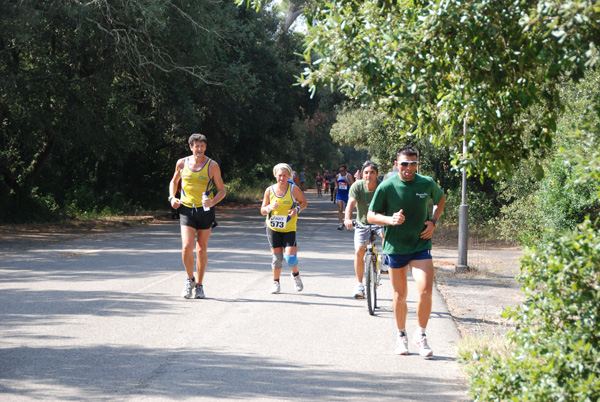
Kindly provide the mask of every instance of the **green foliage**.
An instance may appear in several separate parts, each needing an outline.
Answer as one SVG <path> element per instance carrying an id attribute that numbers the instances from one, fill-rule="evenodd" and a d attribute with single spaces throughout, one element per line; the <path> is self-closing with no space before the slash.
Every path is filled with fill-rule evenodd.
<path id="1" fill-rule="evenodd" d="M 386 125 L 386 117 L 383 113 L 363 108 L 353 108 L 347 105 L 341 109 L 331 130 L 331 135 L 334 140 L 343 145 L 353 146 L 358 149 L 366 150 L 372 160 L 376 161 L 382 169 L 391 170 L 393 162 L 396 156 L 396 139 L 394 127 L 390 125 Z"/>
<path id="2" fill-rule="evenodd" d="M 468 225 L 470 229 L 474 229 L 486 227 L 499 213 L 499 207 L 495 200 L 487 193 L 478 189 L 474 191 L 467 184 Z M 462 200 L 462 191 L 459 187 L 455 189 L 449 189 L 446 193 L 446 203 L 443 215 L 444 221 L 457 223 L 459 220 L 459 210 Z M 473 184 L 471 187 L 475 187 Z"/>
<path id="3" fill-rule="evenodd" d="M 250 184 L 239 178 L 226 182 L 227 198 L 227 202 L 242 203 L 249 203 L 262 202 L 265 191 L 266 188 L 274 182 L 267 180 L 257 181 Z"/>
<path id="4" fill-rule="evenodd" d="M 472 395 L 475 401 L 595 401 L 600 399 L 600 299 L 600 234 L 597 223 L 585 222 L 572 231 L 567 232 L 542 248 L 529 250 L 522 260 L 524 273 L 520 276 L 527 297 L 524 305 L 504 313 L 515 322 L 518 328 L 508 337 L 513 346 L 510 358 L 501 358 L 484 350 L 477 351 L 472 354 L 463 353 L 462 358 L 468 360 L 475 358 L 481 360 L 475 367 L 470 379 Z"/>
<path id="5" fill-rule="evenodd" d="M 333 140 L 330 131 L 332 126 L 336 120 L 338 104 L 344 99 L 338 94 L 324 91 L 315 110 L 311 113 L 304 113 L 294 121 L 292 128 L 293 134 L 293 140 L 290 146 L 291 155 L 287 161 L 293 164 L 296 171 L 304 170 L 313 174 L 331 168 L 346 160 L 343 149 Z"/>
<path id="6" fill-rule="evenodd" d="M 559 116 L 556 137 L 556 144 L 552 152 L 543 159 L 540 155 L 537 160 L 524 160 L 514 176 L 499 184 L 501 196 L 505 203 L 498 221 L 500 231 L 504 237 L 513 240 L 517 238 L 522 244 L 529 245 L 544 244 L 553 238 L 555 233 L 574 227 L 588 215 L 593 220 L 600 216 L 600 198 L 596 195 L 600 184 L 598 172 L 600 140 L 599 129 L 600 120 L 594 110 L 600 98 L 600 72 L 591 70 L 580 83 L 566 82 L 561 89 L 561 95 L 565 101 L 565 111 Z M 544 177 L 539 181 L 534 168 L 535 164 L 543 165 Z M 533 112 L 529 118 L 537 118 Z"/>
<path id="7" fill-rule="evenodd" d="M 551 146 L 552 134 L 556 129 L 556 114 L 561 105 L 555 82 L 561 73 L 574 69 L 580 76 L 580 70 L 598 63 L 598 53 L 596 47 L 600 34 L 598 1 L 535 2 L 506 0 L 501 1 L 434 2 L 358 1 L 317 2 L 307 12 L 309 30 L 305 42 L 305 60 L 308 66 L 299 81 L 313 92 L 323 86 L 339 88 L 348 96 L 371 108 L 380 108 L 399 121 L 402 132 L 423 137 L 436 145 L 447 145 L 454 154 L 453 163 L 481 176 L 497 177 L 510 170 L 520 160 Z M 542 118 L 533 126 L 520 118 L 522 111 L 533 105 L 540 106 Z M 462 122 L 469 114 L 468 153 L 462 156 Z"/>
<path id="8" fill-rule="evenodd" d="M 209 139 L 207 154 L 219 162 L 225 181 L 240 177 L 252 182 L 259 164 L 273 165 L 280 161 L 291 161 L 298 156 L 307 161 L 314 160 L 315 143 L 337 157 L 337 147 L 327 135 L 330 124 L 314 118 L 320 98 L 311 101 L 305 90 L 293 84 L 302 67 L 296 54 L 301 51 L 301 40 L 297 35 L 278 32 L 279 19 L 267 9 L 259 13 L 239 9 L 232 3 L 191 0 L 175 1 L 144 0 L 136 2 L 116 1 L 46 2 L 26 1 L 0 3 L 0 221 L 7 221 L 23 205 L 35 205 L 39 215 L 49 218 L 61 211 L 125 211 L 131 208 L 160 208 L 165 206 L 165 194 L 177 160 L 189 153 L 187 138 L 192 132 L 203 132 Z M 312 120 L 314 129 L 301 138 L 296 137 L 293 125 L 297 120 Z M 38 197 L 53 201 L 38 203 Z"/>

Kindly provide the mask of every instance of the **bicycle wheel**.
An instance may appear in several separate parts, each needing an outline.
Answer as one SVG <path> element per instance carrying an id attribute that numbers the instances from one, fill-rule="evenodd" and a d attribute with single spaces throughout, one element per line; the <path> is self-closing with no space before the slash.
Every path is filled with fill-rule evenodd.
<path id="1" fill-rule="evenodd" d="M 369 313 L 370 315 L 374 315 L 377 304 L 377 267 L 376 262 L 373 255 L 370 255 L 367 262 L 366 267 L 366 284 L 367 302 Z"/>

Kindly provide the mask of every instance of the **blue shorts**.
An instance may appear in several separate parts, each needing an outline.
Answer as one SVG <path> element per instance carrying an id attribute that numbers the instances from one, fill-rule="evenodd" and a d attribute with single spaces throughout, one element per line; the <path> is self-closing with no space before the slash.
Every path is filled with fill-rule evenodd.
<path id="1" fill-rule="evenodd" d="M 336 200 L 339 201 L 343 201 L 346 205 L 348 202 L 349 195 L 348 191 L 344 191 L 340 193 L 340 191 L 338 191 L 336 195 Z"/>
<path id="2" fill-rule="evenodd" d="M 384 263 L 391 268 L 403 268 L 407 266 L 409 262 L 415 260 L 419 260 L 432 259 L 431 252 L 430 250 L 425 250 L 410 254 L 395 254 L 385 255 Z"/>

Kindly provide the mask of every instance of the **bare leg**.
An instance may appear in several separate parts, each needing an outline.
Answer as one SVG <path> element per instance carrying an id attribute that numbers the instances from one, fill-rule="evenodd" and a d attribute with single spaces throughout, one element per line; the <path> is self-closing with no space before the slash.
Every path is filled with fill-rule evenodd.
<path id="1" fill-rule="evenodd" d="M 429 320 L 432 309 L 432 291 L 434 279 L 434 269 L 432 259 L 426 259 L 424 260 L 416 260 L 410 261 L 412 275 L 417 286 L 419 297 L 417 307 L 417 314 L 418 326 L 422 328 L 426 328 Z"/>
<path id="2" fill-rule="evenodd" d="M 362 283 L 363 279 L 364 269 L 364 265 L 365 247 L 361 247 L 356 250 L 355 249 L 354 262 L 355 273 L 358 283 Z"/>
<path id="3" fill-rule="evenodd" d="M 181 226 L 182 250 L 182 261 L 184 265 L 188 279 L 192 279 L 194 276 L 194 246 L 196 231 L 193 227 L 187 226 Z"/>
<path id="4" fill-rule="evenodd" d="M 344 201 L 340 200 L 337 200 L 338 210 L 338 218 L 340 223 L 343 223 L 344 217 Z"/>
<path id="5" fill-rule="evenodd" d="M 210 235 L 212 229 L 207 229 L 203 230 L 197 230 L 197 238 L 196 251 L 197 257 L 196 261 L 197 279 L 197 284 L 202 285 L 204 275 L 206 270 L 207 262 L 207 248 Z"/>
<path id="6" fill-rule="evenodd" d="M 297 254 L 297 247 L 287 247 L 285 251 L 285 254 L 288 255 L 293 255 Z M 299 263 L 295 266 L 290 268 L 294 274 L 299 272 Z"/>
<path id="7" fill-rule="evenodd" d="M 408 266 L 401 268 L 390 268 L 389 271 L 390 279 L 394 291 L 393 298 L 393 308 L 398 329 L 404 329 L 406 325 L 407 309 L 407 280 Z"/>
<path id="8" fill-rule="evenodd" d="M 274 266 L 273 262 L 272 264 L 273 278 L 274 281 L 278 281 L 280 279 L 281 273 L 282 272 L 281 268 L 276 269 Z M 271 248 L 271 251 L 273 255 L 278 254 L 283 252 L 283 248 L 281 247 L 277 248 Z"/>

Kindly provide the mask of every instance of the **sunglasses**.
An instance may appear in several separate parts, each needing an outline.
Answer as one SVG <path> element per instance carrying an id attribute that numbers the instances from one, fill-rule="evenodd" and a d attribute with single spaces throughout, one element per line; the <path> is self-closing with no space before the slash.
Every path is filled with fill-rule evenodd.
<path id="1" fill-rule="evenodd" d="M 400 166 L 405 167 L 416 165 L 420 162 L 417 161 L 403 161 L 398 163 Z"/>

